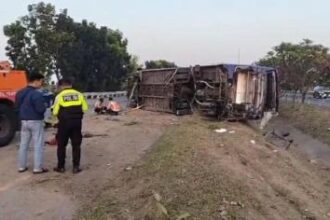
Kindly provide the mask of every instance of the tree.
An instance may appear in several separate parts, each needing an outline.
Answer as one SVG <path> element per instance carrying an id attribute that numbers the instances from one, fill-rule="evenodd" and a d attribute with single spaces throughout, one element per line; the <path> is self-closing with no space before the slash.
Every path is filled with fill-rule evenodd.
<path id="1" fill-rule="evenodd" d="M 31 72 L 39 72 L 44 73 L 46 77 L 50 77 L 53 73 L 53 69 L 51 64 L 53 60 L 53 53 L 55 42 L 57 35 L 55 31 L 55 7 L 50 4 L 41 3 L 37 4 L 28 5 L 28 15 L 24 16 L 19 20 L 9 25 L 4 26 L 4 34 L 9 37 L 7 49 L 7 54 L 12 61 L 16 69 L 25 69 Z"/>
<path id="2" fill-rule="evenodd" d="M 129 67 L 129 73 L 132 74 L 143 68 L 143 65 L 139 64 L 139 58 L 136 56 L 131 56 Z"/>
<path id="3" fill-rule="evenodd" d="M 138 71 L 142 69 L 143 67 L 143 65 L 139 64 L 137 56 L 132 56 L 130 60 L 129 69 L 128 75 L 122 83 L 122 85 L 121 89 L 127 91 L 127 97 L 129 97 L 134 86 L 137 82 L 138 81 L 139 73 Z"/>
<path id="4" fill-rule="evenodd" d="M 287 43 L 284 42 L 277 46 L 262 59 L 259 62 L 259 64 L 275 67 L 279 70 L 280 76 L 280 84 L 282 88 L 286 90 L 299 91 L 302 93 L 302 102 L 304 102 L 308 90 L 313 87 L 317 83 L 322 83 L 326 74 L 327 67 L 329 66 L 329 61 L 328 48 L 318 44 L 314 44 L 311 40 L 306 39 L 302 42 L 297 44 Z"/>
<path id="5" fill-rule="evenodd" d="M 7 52 L 6 54 L 13 63 L 14 67 L 17 69 L 23 69 L 24 66 L 27 66 L 27 62 L 28 62 L 26 59 L 28 55 L 27 54 L 27 45 L 30 45 L 29 38 L 26 37 L 26 28 L 22 25 L 21 21 L 16 21 L 10 25 L 4 26 L 4 34 L 9 37 L 8 44 L 5 49 Z"/>
<path id="6" fill-rule="evenodd" d="M 86 20 L 79 22 L 75 22 L 68 14 L 67 9 L 57 13 L 54 6 L 50 4 L 41 3 L 28 5 L 28 14 L 15 22 L 4 27 L 4 32 L 8 38 L 7 54 L 14 65 L 15 69 L 25 69 L 42 73 L 47 77 L 55 74 L 58 79 L 64 77 L 71 78 L 76 82 L 75 86 L 84 91 L 95 91 L 118 90 L 132 67 L 131 57 L 127 50 L 128 41 L 124 38 L 122 33 L 118 30 L 113 30 L 107 27 L 97 27 L 97 25 Z"/>
<path id="7" fill-rule="evenodd" d="M 145 64 L 145 68 L 148 69 L 153 69 L 164 68 L 168 68 L 177 67 L 177 66 L 174 62 L 170 62 L 165 60 L 149 60 L 151 61 L 146 61 Z"/>

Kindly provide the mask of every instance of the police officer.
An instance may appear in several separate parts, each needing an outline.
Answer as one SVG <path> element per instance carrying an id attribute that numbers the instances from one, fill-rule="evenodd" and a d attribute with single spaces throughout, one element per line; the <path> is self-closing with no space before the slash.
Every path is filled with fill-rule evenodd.
<path id="1" fill-rule="evenodd" d="M 54 169 L 54 171 L 61 173 L 65 172 L 66 147 L 70 138 L 72 147 L 73 167 L 73 173 L 77 173 L 81 172 L 80 165 L 81 146 L 82 138 L 82 123 L 83 115 L 88 109 L 88 105 L 83 95 L 83 94 L 72 88 L 72 82 L 67 79 L 61 79 L 58 83 L 60 93 L 56 96 L 55 101 L 53 107 L 53 114 L 58 117 L 59 122 L 58 125 L 58 131 L 57 136 L 58 146 L 57 150 L 58 164 Z"/>

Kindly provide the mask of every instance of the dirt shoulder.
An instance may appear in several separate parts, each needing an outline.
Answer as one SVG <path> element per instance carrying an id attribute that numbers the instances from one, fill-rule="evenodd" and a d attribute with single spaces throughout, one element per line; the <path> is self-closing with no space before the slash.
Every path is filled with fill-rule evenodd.
<path id="1" fill-rule="evenodd" d="M 243 124 L 235 123 L 228 123 L 208 122 L 195 117 L 186 117 L 178 125 L 170 127 L 146 156 L 129 171 L 125 171 L 105 187 L 96 200 L 80 212 L 79 219 L 330 219 L 330 180 L 329 171 L 316 164 L 312 164 L 305 158 L 290 149 L 288 151 L 266 147 L 262 136 Z M 220 134 L 213 131 L 217 128 L 226 128 L 228 132 Z"/>
<path id="2" fill-rule="evenodd" d="M 140 111 L 133 111 L 128 114 L 119 117 L 99 116 L 92 114 L 87 115 L 84 121 L 84 132 L 101 136 L 88 138 L 83 140 L 82 151 L 82 164 L 83 172 L 77 175 L 71 174 L 71 148 L 68 146 L 67 165 L 68 171 L 63 175 L 52 172 L 44 175 L 36 176 L 31 174 L 31 170 L 32 156 L 33 152 L 29 153 L 30 171 L 23 174 L 18 174 L 16 169 L 17 159 L 18 140 L 14 141 L 11 145 L 0 149 L 0 219 L 4 219 L 19 220 L 24 219 L 28 220 L 45 219 L 70 219 L 74 218 L 75 214 L 83 204 L 89 203 L 93 199 L 102 191 L 104 186 L 109 180 L 117 177 L 123 169 L 139 160 L 156 140 L 158 140 L 169 125 L 177 120 L 174 116 Z M 45 155 L 45 164 L 47 168 L 52 169 L 56 163 L 56 147 L 50 146 L 46 146 Z M 47 132 L 48 138 L 52 136 L 55 130 L 51 130 Z"/>

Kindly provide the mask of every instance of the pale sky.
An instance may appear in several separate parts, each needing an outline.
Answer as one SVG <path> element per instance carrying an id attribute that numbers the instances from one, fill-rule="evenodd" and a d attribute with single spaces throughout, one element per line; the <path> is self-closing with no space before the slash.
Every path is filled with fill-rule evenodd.
<path id="1" fill-rule="evenodd" d="M 141 63 L 146 60 L 157 59 L 166 59 L 182 66 L 200 64 L 233 63 L 249 64 L 264 56 L 272 47 L 283 41 L 298 42 L 305 37 L 330 48 L 330 0 L 324 0 L 182 0 L 77 0 L 51 0 L 44 2 L 54 4 L 57 10 L 67 8 L 68 14 L 78 22 L 84 18 L 95 23 L 99 26 L 104 25 L 114 29 L 120 29 L 129 42 L 129 52 L 138 56 Z M 0 0 L 2 7 L 0 7 L 0 60 L 6 59 L 4 48 L 7 40 L 3 34 L 3 26 L 12 22 L 20 16 L 27 14 L 27 5 L 40 1 L 14 0 Z"/>

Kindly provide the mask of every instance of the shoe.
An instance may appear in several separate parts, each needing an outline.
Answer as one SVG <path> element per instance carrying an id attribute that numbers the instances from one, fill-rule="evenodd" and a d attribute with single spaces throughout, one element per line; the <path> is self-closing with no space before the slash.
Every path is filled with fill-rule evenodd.
<path id="1" fill-rule="evenodd" d="M 23 168 L 19 168 L 18 171 L 20 173 L 26 172 L 28 169 L 27 167 Z"/>
<path id="2" fill-rule="evenodd" d="M 42 170 L 35 170 L 34 169 L 33 174 L 40 174 L 47 173 L 49 170 L 45 168 L 40 169 Z"/>
<path id="3" fill-rule="evenodd" d="M 76 174 L 81 172 L 82 170 L 82 169 L 78 167 L 74 167 L 73 170 L 73 174 Z"/>
<path id="4" fill-rule="evenodd" d="M 56 168 L 52 169 L 56 172 L 60 173 L 64 173 L 65 172 L 65 168 L 54 167 Z"/>

